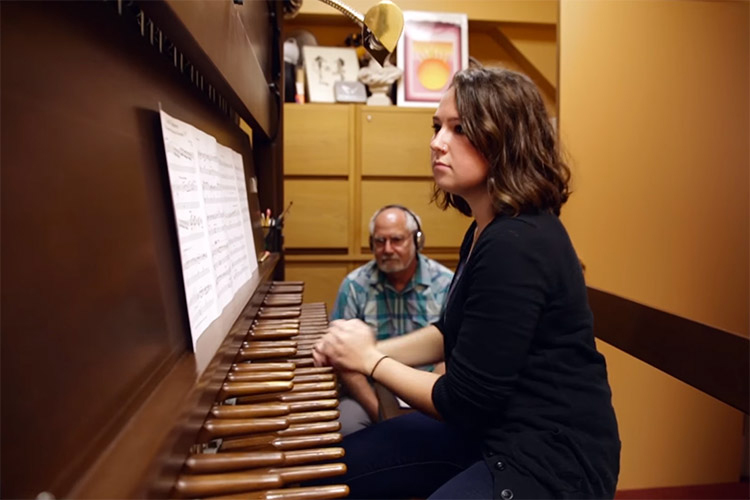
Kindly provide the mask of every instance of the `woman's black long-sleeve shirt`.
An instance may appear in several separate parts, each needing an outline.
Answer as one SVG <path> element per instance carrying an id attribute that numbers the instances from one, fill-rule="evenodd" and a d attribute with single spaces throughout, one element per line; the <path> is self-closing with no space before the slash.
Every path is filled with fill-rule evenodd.
<path id="1" fill-rule="evenodd" d="M 462 244 L 459 266 L 441 318 L 435 325 L 443 333 L 447 373 L 435 383 L 432 396 L 435 407 L 446 422 L 464 430 L 468 436 L 481 442 L 485 459 L 496 475 L 501 473 L 493 465 L 500 462 L 530 476 L 560 498 L 613 497 L 619 470 L 620 443 L 603 356 L 596 351 L 593 334 L 593 322 L 579 261 L 567 234 L 558 217 L 552 214 L 534 214 L 514 217 L 498 216 L 483 230 L 469 256 L 476 223 L 471 224 Z"/>

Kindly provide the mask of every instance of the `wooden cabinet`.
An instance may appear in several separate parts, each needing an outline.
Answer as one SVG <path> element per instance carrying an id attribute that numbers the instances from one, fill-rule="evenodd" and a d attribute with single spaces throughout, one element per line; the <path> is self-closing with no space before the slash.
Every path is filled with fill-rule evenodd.
<path id="1" fill-rule="evenodd" d="M 285 104 L 284 178 L 285 205 L 294 202 L 284 222 L 287 278 L 305 280 L 307 289 L 326 302 L 330 310 L 341 280 L 349 272 L 372 258 L 368 245 L 370 218 L 377 209 L 387 204 L 404 204 L 420 216 L 426 239 L 425 253 L 453 269 L 458 260 L 458 248 L 470 220 L 454 210 L 441 211 L 431 201 L 433 190 L 429 150 L 433 109 L 364 106 L 351 104 Z"/>
<path id="2" fill-rule="evenodd" d="M 429 142 L 432 136 L 432 119 L 435 109 L 392 107 L 361 107 L 358 111 L 361 145 L 360 156 L 362 176 L 431 177 L 431 172 Z"/>
<path id="3" fill-rule="evenodd" d="M 285 112 L 284 123 L 284 175 L 342 176 L 348 176 L 354 153 L 353 148 L 354 118 L 353 107 L 349 106 L 318 104 L 292 106 L 292 112 Z M 288 104 L 284 109 L 291 109 Z"/>
<path id="4" fill-rule="evenodd" d="M 457 253 L 465 232 L 470 223 L 470 219 L 464 216 L 454 209 L 441 210 L 434 203 L 430 203 L 434 185 L 432 178 L 424 179 L 394 180 L 386 178 L 382 179 L 365 179 L 361 181 L 362 187 L 362 193 L 359 201 L 360 211 L 360 220 L 362 229 L 359 240 L 362 250 L 367 252 L 369 241 L 369 234 L 368 227 L 370 219 L 377 209 L 387 204 L 403 204 L 420 216 L 422 223 L 422 230 L 425 237 L 425 249 L 428 254 L 438 252 Z"/>
<path id="5" fill-rule="evenodd" d="M 305 248 L 348 249 L 350 227 L 349 220 L 349 184 L 347 180 L 331 179 L 295 179 L 291 178 L 284 181 L 285 204 L 293 200 L 293 206 L 285 220 L 285 247 L 290 249 L 295 248 Z"/>
<path id="6" fill-rule="evenodd" d="M 286 280 L 300 280 L 306 282 L 304 297 L 306 302 L 323 302 L 327 304 L 329 314 L 332 309 L 339 286 L 346 275 L 355 267 L 345 262 L 330 262 L 318 260 L 312 260 L 308 262 L 287 262 L 285 268 Z"/>

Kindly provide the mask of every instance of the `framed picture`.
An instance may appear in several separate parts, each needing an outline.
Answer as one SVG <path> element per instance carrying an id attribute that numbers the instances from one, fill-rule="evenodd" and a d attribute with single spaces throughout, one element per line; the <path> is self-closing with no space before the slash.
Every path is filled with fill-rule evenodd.
<path id="1" fill-rule="evenodd" d="M 437 106 L 440 98 L 450 84 L 454 73 L 468 66 L 468 20 L 466 14 L 411 11 L 404 11 L 404 25 L 403 34 L 397 48 L 398 66 L 404 71 L 397 90 L 397 104 L 401 106 Z"/>
<path id="2" fill-rule="evenodd" d="M 336 102 L 334 90 L 335 83 L 339 81 L 348 81 L 357 82 L 359 64 L 355 48 L 345 48 L 310 46 L 303 46 L 303 52 L 304 64 L 308 89 L 309 102 L 330 103 Z"/>

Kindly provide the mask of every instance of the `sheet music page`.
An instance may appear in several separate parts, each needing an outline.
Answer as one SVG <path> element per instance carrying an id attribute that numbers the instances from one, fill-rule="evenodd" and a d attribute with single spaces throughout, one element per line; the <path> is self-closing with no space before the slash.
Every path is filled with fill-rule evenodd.
<path id="1" fill-rule="evenodd" d="M 196 134 L 198 150 L 198 161 L 208 232 L 209 245 L 214 269 L 218 308 L 223 308 L 231 300 L 233 293 L 231 266 L 226 224 L 231 200 L 227 197 L 226 180 L 227 172 L 219 157 L 219 148 L 215 139 L 211 136 L 196 129 Z M 229 171 L 231 175 L 233 180 L 235 172 Z"/>
<path id="2" fill-rule="evenodd" d="M 243 282 L 248 279 L 258 270 L 258 266 L 248 202 L 242 155 L 230 150 L 234 169 L 235 187 L 238 195 L 239 217 L 241 224 L 241 233 L 239 227 L 237 233 L 230 234 L 230 251 L 233 256 L 233 269 L 236 273 L 235 278 Z"/>
<path id="3" fill-rule="evenodd" d="M 162 112 L 161 117 L 169 177 L 177 226 L 184 282 L 191 332 L 202 332 L 216 316 L 216 303 L 215 280 L 207 230 L 207 223 L 198 165 L 198 152 L 195 136 L 195 130 L 192 126 L 174 119 Z M 194 342 L 198 337 L 193 333 Z"/>
<path id="4" fill-rule="evenodd" d="M 241 155 L 217 142 L 215 138 L 160 111 L 168 169 L 176 220 L 188 314 L 194 349 L 199 337 L 232 299 L 237 291 L 249 280 L 258 267 L 251 230 L 245 233 L 245 227 L 251 228 Z M 238 187 L 238 174 L 243 178 Z M 252 254 L 248 251 L 248 237 Z M 240 173 L 236 170 L 239 161 Z"/>

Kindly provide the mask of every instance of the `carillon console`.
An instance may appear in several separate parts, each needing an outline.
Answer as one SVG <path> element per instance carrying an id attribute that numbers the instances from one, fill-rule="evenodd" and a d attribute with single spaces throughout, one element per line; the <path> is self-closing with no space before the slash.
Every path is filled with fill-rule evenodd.
<path id="1" fill-rule="evenodd" d="M 345 497 L 349 487 L 342 485 L 299 487 L 302 481 L 339 475 L 346 471 L 345 465 L 334 461 L 344 456 L 344 449 L 334 446 L 341 441 L 336 378 L 330 367 L 314 367 L 311 355 L 313 345 L 324 333 L 328 323 L 324 303 L 302 303 L 303 284 L 299 282 L 277 282 L 272 283 L 217 395 L 173 489 L 172 496 L 180 498 L 244 498 L 289 500 Z"/>

